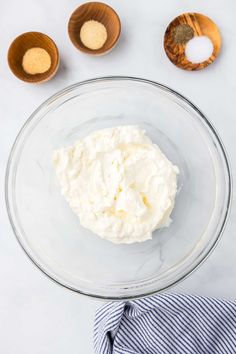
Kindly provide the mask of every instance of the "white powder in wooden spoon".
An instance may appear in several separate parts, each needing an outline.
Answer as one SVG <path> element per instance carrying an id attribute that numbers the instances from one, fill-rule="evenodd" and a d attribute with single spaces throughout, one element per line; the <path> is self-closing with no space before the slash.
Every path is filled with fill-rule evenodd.
<path id="1" fill-rule="evenodd" d="M 192 63 L 197 64 L 203 62 L 209 58 L 212 54 L 214 49 L 212 41 L 206 36 L 196 36 L 187 42 L 185 50 L 185 54 L 188 60 Z"/>

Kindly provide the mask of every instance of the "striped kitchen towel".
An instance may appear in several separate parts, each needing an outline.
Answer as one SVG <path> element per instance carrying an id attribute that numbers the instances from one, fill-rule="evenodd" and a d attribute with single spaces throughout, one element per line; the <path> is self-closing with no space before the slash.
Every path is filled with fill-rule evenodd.
<path id="1" fill-rule="evenodd" d="M 122 302 L 108 303 L 98 310 L 96 314 L 94 328 L 94 346 L 96 354 L 236 354 L 236 302 L 230 301 L 224 301 L 206 297 L 168 293 L 129 302 Z"/>

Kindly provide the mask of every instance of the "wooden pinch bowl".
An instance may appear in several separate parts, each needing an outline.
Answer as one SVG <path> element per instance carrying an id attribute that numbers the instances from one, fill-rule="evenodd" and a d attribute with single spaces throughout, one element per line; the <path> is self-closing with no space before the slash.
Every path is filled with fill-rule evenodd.
<path id="1" fill-rule="evenodd" d="M 199 13 L 184 13 L 173 20 L 168 26 L 165 33 L 164 38 L 164 48 L 167 55 L 171 62 L 178 67 L 182 69 L 190 71 L 199 70 L 204 68 L 213 63 L 219 54 L 221 46 L 221 36 L 217 26 L 210 18 L 206 16 Z M 174 37 L 174 32 L 176 27 L 183 24 L 187 24 L 192 28 L 194 36 L 206 36 L 212 41 L 213 47 L 213 51 L 211 56 L 206 60 L 200 63 L 192 63 L 186 58 L 185 51 L 186 44 L 180 44 L 175 42 Z"/>
<path id="2" fill-rule="evenodd" d="M 68 25 L 68 33 L 71 41 L 75 47 L 85 53 L 93 55 L 101 55 L 106 53 L 110 51 L 116 44 L 119 38 L 121 30 L 121 23 L 119 17 L 115 11 L 108 5 L 100 2 L 89 2 L 83 4 L 76 9 L 72 14 L 69 20 Z M 102 48 L 94 50 L 87 48 L 82 42 L 80 38 L 80 31 L 82 26 L 85 22 L 90 20 L 94 20 L 99 22 L 103 24 L 107 31 L 107 39 L 105 43 Z"/>
<path id="3" fill-rule="evenodd" d="M 58 68 L 59 64 L 59 55 L 57 47 L 53 40 L 45 34 L 38 32 L 26 32 L 17 37 L 11 44 L 8 51 L 8 63 L 11 70 L 16 77 L 26 82 L 33 83 L 40 83 L 45 82 L 51 79 L 55 74 Z M 37 74 L 32 75 L 25 72 L 22 66 L 23 57 L 26 51 L 33 47 L 38 47 L 46 50 L 51 58 L 51 65 L 50 69 L 43 73 Z"/>

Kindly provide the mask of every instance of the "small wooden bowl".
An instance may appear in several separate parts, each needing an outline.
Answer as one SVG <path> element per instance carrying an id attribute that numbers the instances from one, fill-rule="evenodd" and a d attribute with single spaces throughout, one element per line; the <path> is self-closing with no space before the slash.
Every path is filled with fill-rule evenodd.
<path id="1" fill-rule="evenodd" d="M 197 13 L 185 13 L 175 18 L 168 26 L 165 33 L 164 38 L 164 48 L 167 55 L 171 62 L 181 69 L 192 71 L 202 69 L 206 67 L 210 64 L 214 62 L 220 51 L 221 45 L 221 36 L 217 26 L 211 19 L 204 15 Z M 208 59 L 203 62 L 199 63 L 193 63 L 188 60 L 185 55 L 185 50 L 186 44 L 179 44 L 175 42 L 174 35 L 174 31 L 176 27 L 183 24 L 188 24 L 193 30 L 194 36 L 207 36 L 212 41 L 213 47 L 213 53 Z"/>
<path id="2" fill-rule="evenodd" d="M 106 53 L 110 51 L 116 44 L 119 38 L 121 30 L 121 23 L 119 17 L 115 11 L 109 6 L 103 3 L 99 2 L 88 2 L 78 7 L 72 14 L 69 20 L 68 25 L 68 33 L 71 40 L 75 47 L 85 53 L 95 55 L 101 55 Z M 107 33 L 107 39 L 105 43 L 102 48 L 95 50 L 90 49 L 85 46 L 82 42 L 80 38 L 80 31 L 82 26 L 85 22 L 90 20 L 94 20 L 102 23 L 106 27 Z"/>
<path id="3" fill-rule="evenodd" d="M 16 77 L 26 82 L 33 83 L 40 83 L 45 82 L 52 78 L 55 74 L 58 68 L 59 64 L 59 55 L 57 47 L 53 40 L 45 34 L 38 32 L 26 32 L 17 37 L 11 44 L 8 51 L 8 63 L 11 70 Z M 51 66 L 49 70 L 44 73 L 31 75 L 25 72 L 22 66 L 22 62 L 25 52 L 29 49 L 35 47 L 39 47 L 45 49 L 51 57 Z"/>

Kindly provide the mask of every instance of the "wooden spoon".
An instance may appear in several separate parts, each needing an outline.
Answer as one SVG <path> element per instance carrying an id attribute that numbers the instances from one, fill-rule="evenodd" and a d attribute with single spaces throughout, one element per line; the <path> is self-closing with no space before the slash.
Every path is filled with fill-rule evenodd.
<path id="1" fill-rule="evenodd" d="M 204 68 L 215 61 L 220 51 L 221 45 L 221 36 L 217 26 L 211 19 L 204 15 L 197 13 L 185 13 L 175 18 L 168 26 L 165 33 L 164 38 L 164 48 L 167 55 L 171 62 L 178 67 L 182 69 L 191 71 L 195 70 L 199 70 Z M 174 32 L 176 27 L 183 24 L 187 24 L 192 28 L 194 36 L 207 36 L 212 41 L 213 47 L 213 51 L 211 56 L 206 60 L 200 63 L 192 63 L 186 58 L 185 51 L 186 44 L 180 44 L 176 43 L 174 36 Z"/>

